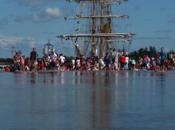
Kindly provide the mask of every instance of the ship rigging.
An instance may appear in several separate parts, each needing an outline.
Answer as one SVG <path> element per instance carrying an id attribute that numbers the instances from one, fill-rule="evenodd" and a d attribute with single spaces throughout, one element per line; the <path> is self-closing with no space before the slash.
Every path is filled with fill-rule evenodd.
<path id="1" fill-rule="evenodd" d="M 123 2 L 127 2 L 129 0 L 66 0 L 72 2 L 77 2 L 81 5 L 87 4 L 90 12 L 87 12 L 87 14 L 90 13 L 90 15 L 83 15 L 81 11 L 80 12 L 80 13 L 72 17 L 65 17 L 65 20 L 71 19 L 78 20 L 78 24 L 80 20 L 84 20 L 88 21 L 89 26 L 86 26 L 87 30 L 87 32 L 82 33 L 78 33 L 79 29 L 77 29 L 75 34 L 65 34 L 59 35 L 56 37 L 67 40 L 72 40 L 75 42 L 74 45 L 79 55 L 85 55 L 87 54 L 83 53 L 77 43 L 78 39 L 82 39 L 84 40 L 84 44 L 87 45 L 86 50 L 85 48 L 86 51 L 89 46 L 90 43 L 90 52 L 89 55 L 94 56 L 104 57 L 105 53 L 108 52 L 114 40 L 115 41 L 123 41 L 129 43 L 131 43 L 132 39 L 135 34 L 131 32 L 127 33 L 119 33 L 114 32 L 113 26 L 112 22 L 116 19 L 127 19 L 130 17 L 127 15 L 114 15 L 112 9 L 112 5 L 117 4 L 119 5 L 123 3 Z"/>

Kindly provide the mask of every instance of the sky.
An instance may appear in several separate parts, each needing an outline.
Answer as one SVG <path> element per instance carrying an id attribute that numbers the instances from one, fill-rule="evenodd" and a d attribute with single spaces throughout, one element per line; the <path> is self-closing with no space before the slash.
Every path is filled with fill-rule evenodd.
<path id="1" fill-rule="evenodd" d="M 11 57 L 11 51 L 13 46 L 17 50 L 21 50 L 25 55 L 29 55 L 32 48 L 36 46 L 41 56 L 43 46 L 50 40 L 51 42 L 59 53 L 63 53 L 69 55 L 73 55 L 74 51 L 71 42 L 66 41 L 62 41 L 56 38 L 57 34 L 62 34 L 73 33 L 77 27 L 76 22 L 71 20 L 64 21 L 64 16 L 70 16 L 75 15 L 79 8 L 78 4 L 64 0 L 0 0 L 0 57 Z M 123 32 L 132 32 L 136 33 L 136 34 L 131 45 L 125 45 L 130 50 L 134 50 L 143 47 L 155 46 L 155 47 L 159 48 L 163 46 L 166 50 L 175 49 L 175 11 L 174 7 L 175 3 L 175 0 L 128 0 L 128 2 L 124 3 L 119 6 L 113 6 L 113 11 L 116 14 L 126 14 L 131 17 L 127 20 L 122 21 L 120 20 L 116 20 L 113 25 L 115 30 Z"/>

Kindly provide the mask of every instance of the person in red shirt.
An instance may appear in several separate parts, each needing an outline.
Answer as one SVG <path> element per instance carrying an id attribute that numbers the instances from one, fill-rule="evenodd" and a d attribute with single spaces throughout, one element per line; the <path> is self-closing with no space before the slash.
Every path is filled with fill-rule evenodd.
<path id="1" fill-rule="evenodd" d="M 120 63 L 121 69 L 124 69 L 124 67 L 126 63 L 126 58 L 123 54 L 120 58 Z"/>
<path id="2" fill-rule="evenodd" d="M 6 72 L 10 72 L 12 70 L 10 68 L 6 66 L 5 68 L 4 66 L 4 71 Z"/>

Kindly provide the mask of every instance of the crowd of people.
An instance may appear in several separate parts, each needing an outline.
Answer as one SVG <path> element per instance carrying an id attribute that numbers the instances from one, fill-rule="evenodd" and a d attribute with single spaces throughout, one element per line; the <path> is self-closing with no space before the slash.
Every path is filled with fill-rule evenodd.
<path id="1" fill-rule="evenodd" d="M 94 70 L 92 71 L 105 70 L 115 71 L 124 70 L 143 70 L 162 71 L 171 70 L 175 68 L 175 58 L 173 54 L 171 55 L 167 55 L 167 53 L 165 53 L 163 48 L 154 56 L 151 57 L 147 55 L 141 56 L 143 57 L 140 56 L 136 59 L 129 55 L 125 50 L 119 51 L 115 48 L 111 49 L 107 52 L 106 53 L 104 57 L 100 58 L 96 56 L 86 57 L 82 55 L 78 57 L 67 57 L 62 54 L 58 54 L 54 49 L 49 52 L 47 52 L 43 53 L 43 57 L 41 58 L 38 57 L 37 49 L 35 48 L 34 47 L 30 54 L 30 57 L 26 57 L 19 51 L 15 53 L 13 60 L 14 64 L 10 67 L 5 68 L 6 70 L 4 71 L 45 71 L 50 70 L 63 71 L 84 70 Z"/>

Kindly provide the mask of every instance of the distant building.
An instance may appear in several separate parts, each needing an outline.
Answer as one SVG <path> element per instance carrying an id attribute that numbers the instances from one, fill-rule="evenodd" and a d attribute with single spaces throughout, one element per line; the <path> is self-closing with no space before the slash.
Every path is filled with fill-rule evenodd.
<path id="1" fill-rule="evenodd" d="M 51 55 L 52 52 L 55 52 L 54 45 L 51 44 L 49 40 L 48 43 L 47 42 L 44 46 L 43 53 L 45 55 Z"/>

